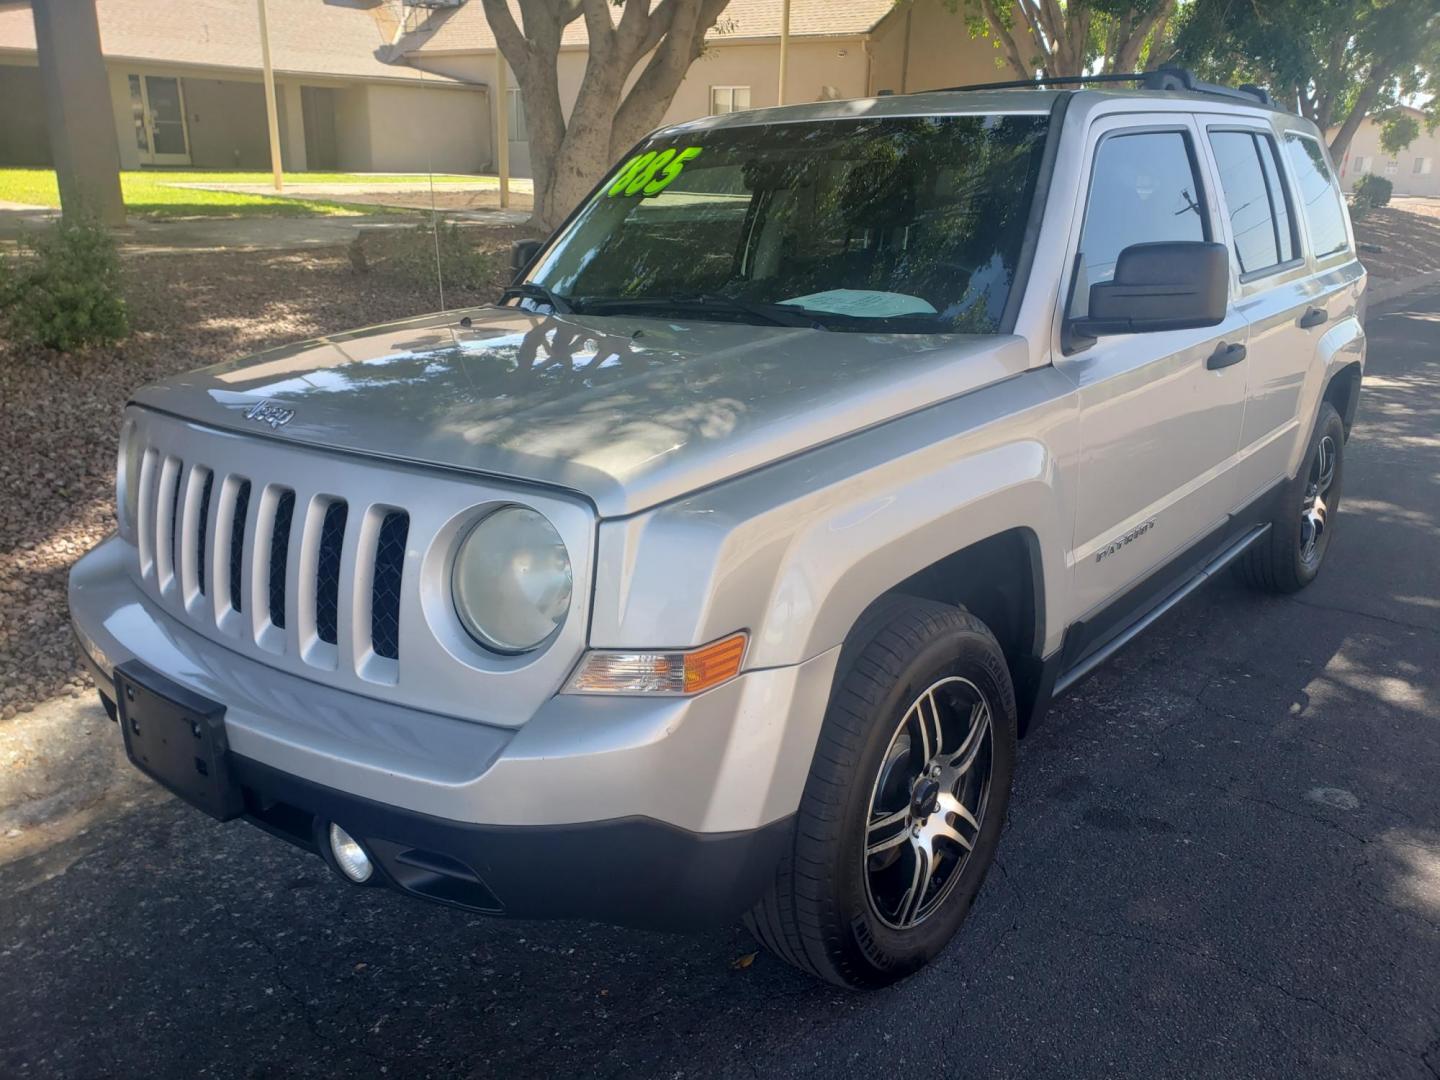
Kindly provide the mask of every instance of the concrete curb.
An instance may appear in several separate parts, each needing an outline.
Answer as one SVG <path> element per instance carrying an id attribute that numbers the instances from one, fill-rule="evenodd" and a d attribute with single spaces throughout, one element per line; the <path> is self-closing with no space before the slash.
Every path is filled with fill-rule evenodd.
<path id="1" fill-rule="evenodd" d="M 1432 271 L 1418 274 L 1402 280 L 1381 282 L 1370 286 L 1367 291 L 1367 303 L 1373 307 L 1422 289 L 1429 284 L 1440 281 L 1440 271 Z"/>

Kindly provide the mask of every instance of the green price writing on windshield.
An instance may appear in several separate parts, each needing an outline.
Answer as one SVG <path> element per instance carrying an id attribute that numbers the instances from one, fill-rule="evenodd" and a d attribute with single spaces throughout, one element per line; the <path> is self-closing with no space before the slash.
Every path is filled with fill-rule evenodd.
<path id="1" fill-rule="evenodd" d="M 632 196 L 639 194 L 653 196 L 664 190 L 678 177 L 686 163 L 700 154 L 702 147 L 691 146 L 682 149 L 672 148 L 659 151 L 650 151 L 637 155 L 626 162 L 608 189 L 608 197 Z"/>

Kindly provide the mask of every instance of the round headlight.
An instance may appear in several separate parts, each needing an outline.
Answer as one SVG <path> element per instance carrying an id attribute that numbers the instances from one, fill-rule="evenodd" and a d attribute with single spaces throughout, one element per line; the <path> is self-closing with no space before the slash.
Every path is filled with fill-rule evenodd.
<path id="1" fill-rule="evenodd" d="M 522 653 L 538 647 L 560 627 L 568 611 L 572 590 L 572 568 L 568 553 L 556 529 L 542 514 L 528 508 L 508 506 L 486 516 L 470 532 L 461 545 L 453 568 L 452 589 L 456 611 L 468 632 L 485 647 L 503 653 Z"/>

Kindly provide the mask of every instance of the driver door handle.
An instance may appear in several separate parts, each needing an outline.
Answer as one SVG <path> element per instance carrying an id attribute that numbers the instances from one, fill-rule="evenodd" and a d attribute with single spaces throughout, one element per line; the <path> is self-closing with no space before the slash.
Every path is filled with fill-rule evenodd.
<path id="1" fill-rule="evenodd" d="M 1228 344 L 1221 342 L 1207 360 L 1207 370 L 1217 370 L 1231 366 L 1244 360 L 1247 354 L 1247 350 L 1245 344 Z"/>
<path id="2" fill-rule="evenodd" d="M 1321 325 L 1328 320 L 1328 311 L 1318 307 L 1311 307 L 1300 317 L 1299 324 L 1300 328 L 1307 329 Z"/>

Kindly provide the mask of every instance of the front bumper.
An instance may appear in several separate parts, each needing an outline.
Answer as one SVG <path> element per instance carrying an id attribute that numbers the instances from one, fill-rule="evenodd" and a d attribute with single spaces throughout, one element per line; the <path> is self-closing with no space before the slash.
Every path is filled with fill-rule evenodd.
<path id="1" fill-rule="evenodd" d="M 70 601 L 76 633 L 102 691 L 114 698 L 113 668 L 133 659 L 195 693 L 225 705 L 226 734 L 251 821 L 311 849 L 317 826 L 333 820 L 369 846 L 389 884 L 428 898 L 516 916 L 573 916 L 649 926 L 697 925 L 730 918 L 758 898 L 783 848 L 804 785 L 838 656 L 837 649 L 795 666 L 751 672 L 698 697 L 657 699 L 556 696 L 519 729 L 492 726 L 479 719 L 416 711 L 322 686 L 249 660 L 184 626 L 153 604 L 129 578 L 133 549 L 112 537 L 80 561 L 71 574 Z"/>

